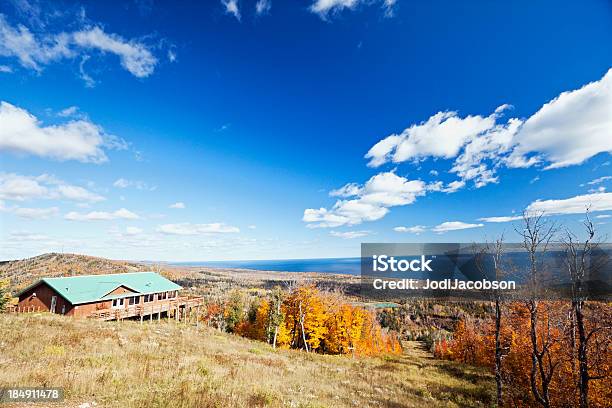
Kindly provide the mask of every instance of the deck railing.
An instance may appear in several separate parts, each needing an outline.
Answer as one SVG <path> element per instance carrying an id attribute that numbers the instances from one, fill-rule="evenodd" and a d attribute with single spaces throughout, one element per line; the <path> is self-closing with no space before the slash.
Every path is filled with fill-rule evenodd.
<path id="1" fill-rule="evenodd" d="M 39 306 L 29 306 L 21 307 L 17 305 L 9 305 L 5 308 L 6 313 L 32 313 L 44 311 L 46 311 Z"/>
<path id="2" fill-rule="evenodd" d="M 203 298 L 199 297 L 185 296 L 163 300 L 158 300 L 146 303 L 142 303 L 120 308 L 97 309 L 84 317 L 95 319 L 104 320 L 119 320 L 134 317 L 144 318 L 146 316 L 152 318 L 156 316 L 160 318 L 162 313 L 168 314 L 173 313 L 174 317 L 178 319 L 181 313 L 184 315 L 194 308 L 199 308 L 204 302 Z M 17 305 L 9 305 L 6 309 L 6 313 L 24 313 L 49 312 L 39 306 L 29 306 L 21 307 Z"/>
<path id="3" fill-rule="evenodd" d="M 180 313 L 184 313 L 188 310 L 199 307 L 203 302 L 203 298 L 199 297 L 191 297 L 185 296 L 172 299 L 154 301 L 149 303 L 142 303 L 120 308 L 115 308 L 101 309 L 91 312 L 87 317 L 89 318 L 103 320 L 119 320 L 134 317 L 138 317 L 142 318 L 148 316 L 152 318 L 156 316 L 160 318 L 162 313 L 170 314 L 172 312 L 177 319 Z"/>

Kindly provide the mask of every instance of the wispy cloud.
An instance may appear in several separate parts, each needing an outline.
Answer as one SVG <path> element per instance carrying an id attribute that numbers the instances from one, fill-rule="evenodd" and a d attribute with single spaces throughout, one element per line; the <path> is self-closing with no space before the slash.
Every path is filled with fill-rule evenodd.
<path id="1" fill-rule="evenodd" d="M 588 209 L 592 212 L 612 210 L 612 193 L 594 193 L 592 194 L 580 195 L 565 199 L 536 200 L 529 205 L 525 210 L 529 213 L 542 213 L 546 215 L 578 214 L 583 213 Z"/>
<path id="2" fill-rule="evenodd" d="M 182 202 L 177 202 L 170 205 L 169 204 L 169 208 L 174 209 L 185 209 L 186 207 L 186 205 Z"/>
<path id="3" fill-rule="evenodd" d="M 467 223 L 459 221 L 447 221 L 449 222 L 444 222 L 432 228 L 432 231 L 438 233 L 443 233 L 451 231 L 462 230 L 466 229 L 479 228 L 484 226 L 484 224 L 477 224 Z"/>
<path id="4" fill-rule="evenodd" d="M 324 20 L 327 20 L 330 15 L 336 14 L 346 10 L 354 10 L 361 5 L 382 4 L 385 17 L 393 17 L 396 4 L 396 0 L 315 0 L 309 8 L 310 11 L 318 15 Z"/>
<path id="5" fill-rule="evenodd" d="M 0 201 L 0 211 L 5 212 L 11 213 L 21 218 L 32 220 L 39 219 L 46 219 L 57 216 L 59 213 L 59 207 L 41 208 L 32 208 L 15 206 L 11 206 L 7 207 Z"/>
<path id="6" fill-rule="evenodd" d="M 105 197 L 79 186 L 69 184 L 53 176 L 45 174 L 37 176 L 28 176 L 11 173 L 0 173 L 0 199 L 19 201 L 24 201 L 34 199 L 68 200 L 79 202 L 88 202 L 93 203 L 105 200 Z"/>
<path id="7" fill-rule="evenodd" d="M 130 180 L 123 178 L 118 178 L 113 184 L 114 187 L 122 189 L 129 188 L 135 188 L 139 190 L 155 191 L 157 188 L 157 186 L 152 186 L 142 181 L 136 180 Z"/>
<path id="8" fill-rule="evenodd" d="M 238 0 L 221 0 L 221 3 L 225 9 L 225 12 L 232 15 L 239 21 L 241 20 L 241 16 L 239 8 Z"/>
<path id="9" fill-rule="evenodd" d="M 124 208 L 122 208 L 113 212 L 98 211 L 94 211 L 87 213 L 69 212 L 63 217 L 67 220 L 76 221 L 100 221 L 121 219 L 132 220 L 141 218 L 135 213 Z"/>
<path id="10" fill-rule="evenodd" d="M 118 56 L 122 67 L 136 77 L 143 78 L 150 76 L 154 71 L 158 61 L 148 46 L 141 41 L 126 39 L 116 33 L 108 33 L 100 25 L 89 25 L 75 31 L 55 33 L 47 32 L 36 34 L 24 25 L 13 26 L 9 23 L 4 15 L 0 14 L 0 56 L 16 58 L 22 67 L 36 71 L 41 72 L 44 66 L 63 59 L 88 58 L 86 53 L 97 52 L 104 54 L 113 54 Z M 86 78 L 86 83 L 90 83 L 94 80 L 85 74 L 82 65 L 87 59 L 82 59 L 81 64 L 81 76 Z"/>
<path id="11" fill-rule="evenodd" d="M 399 226 L 393 228 L 394 232 L 406 233 L 410 233 L 418 235 L 426 231 L 427 231 L 427 227 L 422 225 L 416 225 L 411 227 Z"/>
<path id="12" fill-rule="evenodd" d="M 258 0 L 255 6 L 255 10 L 257 15 L 262 15 L 267 14 L 271 11 L 272 1 L 270 0 Z"/>
<path id="13" fill-rule="evenodd" d="M 492 223 L 502 223 L 516 221 L 522 219 L 522 216 L 497 216 L 493 217 L 487 217 L 479 218 L 478 221 L 482 221 Z"/>
<path id="14" fill-rule="evenodd" d="M 587 184 L 589 185 L 593 185 L 602 183 L 607 181 L 612 180 L 612 176 L 603 176 L 588 182 Z"/>
<path id="15" fill-rule="evenodd" d="M 177 224 L 165 224 L 158 226 L 157 231 L 169 235 L 191 235 L 214 234 L 236 233 L 240 232 L 240 228 L 220 223 L 201 224 L 183 223 L 179 223 Z"/>
<path id="16" fill-rule="evenodd" d="M 336 237 L 344 239 L 353 239 L 367 236 L 371 234 L 371 232 L 369 231 L 347 231 L 343 232 L 335 231 L 330 231 L 330 235 Z"/>

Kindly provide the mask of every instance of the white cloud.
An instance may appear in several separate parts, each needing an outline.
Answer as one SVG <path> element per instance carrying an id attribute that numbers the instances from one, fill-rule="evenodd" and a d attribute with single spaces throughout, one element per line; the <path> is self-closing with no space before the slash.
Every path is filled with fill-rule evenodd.
<path id="1" fill-rule="evenodd" d="M 310 228 L 325 227 L 335 227 L 343 225 L 355 225 L 365 221 L 374 221 L 383 217 L 389 212 L 388 207 L 407 205 L 413 203 L 417 197 L 425 194 L 426 186 L 422 180 L 409 180 L 392 172 L 378 173 L 371 178 L 362 186 L 352 183 L 331 192 L 332 196 L 340 196 L 347 199 L 337 201 L 330 211 L 324 208 L 316 209 L 309 208 L 304 211 L 303 220 Z"/>
<path id="2" fill-rule="evenodd" d="M 356 7 L 360 2 L 360 0 L 315 0 L 310 7 L 310 11 L 314 13 L 319 14 L 322 18 L 326 17 L 328 13 L 332 12 L 336 12 L 345 9 L 352 9 Z"/>
<path id="3" fill-rule="evenodd" d="M 528 167 L 539 162 L 547 163 L 547 169 L 557 168 L 580 164 L 599 153 L 612 151 L 612 68 L 599 80 L 588 84 L 577 90 L 562 93 L 557 97 L 544 105 L 524 123 L 515 136 L 513 142 L 516 146 L 508 159 L 508 166 L 513 167 Z"/>
<path id="4" fill-rule="evenodd" d="M 79 71 L 80 77 L 83 81 L 85 85 L 86 88 L 94 88 L 96 84 L 96 82 L 85 70 L 85 63 L 90 59 L 90 55 L 84 55 L 81 59 L 80 63 L 79 64 Z"/>
<path id="5" fill-rule="evenodd" d="M 105 198 L 84 188 L 68 184 L 52 176 L 45 174 L 38 176 L 26 176 L 13 173 L 0 173 L 0 199 L 23 201 L 33 199 L 65 199 L 73 201 L 88 202 L 97 202 L 105 200 Z"/>
<path id="6" fill-rule="evenodd" d="M 385 17 L 393 17 L 395 13 L 395 8 L 397 1 L 398 0 L 385 0 L 383 1 L 383 5 L 384 13 Z"/>
<path id="7" fill-rule="evenodd" d="M 458 180 L 448 183 L 446 187 L 441 189 L 441 191 L 448 193 L 453 193 L 464 187 L 466 183 L 462 180 Z"/>
<path id="8" fill-rule="evenodd" d="M 125 142 L 105 133 L 101 127 L 87 120 L 75 120 L 62 124 L 45 126 L 34 116 L 27 111 L 3 101 L 0 104 L 0 151 L 8 151 L 20 154 L 26 154 L 55 159 L 60 161 L 73 160 L 84 162 L 102 163 L 108 160 L 103 148 L 125 148 Z"/>
<path id="9" fill-rule="evenodd" d="M 74 106 L 71 106 L 62 110 L 58 113 L 58 116 L 63 117 L 71 117 L 78 113 L 78 107 Z"/>
<path id="10" fill-rule="evenodd" d="M 121 178 L 120 178 L 113 183 L 113 186 L 119 188 L 126 188 L 130 186 L 131 184 L 128 180 Z"/>
<path id="11" fill-rule="evenodd" d="M 370 231 L 348 231 L 344 232 L 334 231 L 330 231 L 330 235 L 336 237 L 344 239 L 353 239 L 362 237 L 370 235 Z"/>
<path id="12" fill-rule="evenodd" d="M 499 223 L 510 222 L 522 219 L 522 216 L 499 216 L 495 217 L 487 217 L 479 218 L 478 221 L 482 221 L 492 223 Z"/>
<path id="13" fill-rule="evenodd" d="M 36 38 L 27 27 L 20 25 L 16 28 L 11 26 L 7 21 L 4 15 L 0 14 L 0 56 L 11 57 L 17 58 L 22 66 L 39 71 L 41 70 L 40 64 L 45 64 L 51 61 L 59 59 L 73 56 L 73 51 L 69 48 L 70 38 L 66 33 L 62 33 L 55 36 L 49 36 L 42 39 Z"/>
<path id="14" fill-rule="evenodd" d="M 8 200 L 24 201 L 29 199 L 38 198 L 47 198 L 51 195 L 49 188 L 43 184 L 41 180 L 37 177 L 33 177 L 23 176 L 11 173 L 0 173 L 0 198 Z"/>
<path id="15" fill-rule="evenodd" d="M 221 223 L 200 224 L 182 223 L 176 224 L 165 224 L 158 226 L 157 231 L 169 235 L 197 235 L 206 234 L 229 233 L 236 233 L 240 232 L 239 228 Z"/>
<path id="16" fill-rule="evenodd" d="M 239 22 L 241 20 L 241 16 L 238 4 L 238 0 L 221 0 L 221 2 L 225 9 L 226 13 L 233 15 Z"/>
<path id="17" fill-rule="evenodd" d="M 495 114 L 485 117 L 479 115 L 462 118 L 458 117 L 457 112 L 439 112 L 424 122 L 406 128 L 400 135 L 394 134 L 389 136 L 374 145 L 365 156 L 369 161 L 368 166 L 377 167 L 388 162 L 398 163 L 406 161 L 417 161 L 429 157 L 451 158 L 456 157 L 460 150 L 470 139 L 483 132 L 492 128 L 495 123 Z"/>
<path id="18" fill-rule="evenodd" d="M 496 172 L 499 167 L 529 167 L 540 163 L 548 169 L 580 164 L 599 153 L 612 153 L 612 68 L 598 81 L 592 82 L 577 90 L 563 93 L 546 104 L 538 111 L 526 120 L 511 118 L 504 122 L 498 121 L 512 106 L 502 104 L 490 116 L 470 115 L 460 118 L 456 112 L 439 112 L 424 122 L 411 125 L 399 134 L 392 134 L 373 145 L 364 157 L 369 159 L 368 166 L 377 167 L 387 163 L 417 162 L 429 158 L 454 159 L 450 172 L 458 175 L 463 182 L 472 181 L 476 189 L 499 181 Z"/>
<path id="19" fill-rule="evenodd" d="M 0 73 L 12 73 L 13 71 L 11 67 L 9 66 L 4 65 L 0 65 Z"/>
<path id="20" fill-rule="evenodd" d="M 14 27 L 9 24 L 4 15 L 0 15 L 0 56 L 15 57 L 23 67 L 41 72 L 43 65 L 66 58 L 87 57 L 83 52 L 94 50 L 117 55 L 123 68 L 124 68 L 136 77 L 147 77 L 153 73 L 157 60 L 145 44 L 134 40 L 126 40 L 117 34 L 107 33 L 99 26 L 86 27 L 74 32 L 63 32 L 56 34 L 44 33 L 38 37 L 26 27 L 22 25 Z"/>
<path id="21" fill-rule="evenodd" d="M 257 226 L 255 225 L 249 225 L 248 228 L 253 230 L 257 228 Z"/>
<path id="22" fill-rule="evenodd" d="M 169 208 L 176 209 L 185 209 L 186 207 L 184 203 L 182 202 L 177 202 L 175 203 L 170 205 Z"/>
<path id="23" fill-rule="evenodd" d="M 338 13 L 344 10 L 354 10 L 360 5 L 368 5 L 376 3 L 382 3 L 382 9 L 383 7 L 385 17 L 393 17 L 394 13 L 394 8 L 396 4 L 396 0 L 373 0 L 375 1 L 367 0 L 314 0 L 309 8 L 311 12 L 319 15 L 325 21 L 330 14 Z"/>
<path id="24" fill-rule="evenodd" d="M 612 180 L 612 176 L 604 176 L 593 180 L 587 183 L 589 185 L 593 185 L 602 183 L 609 180 Z"/>
<path id="25" fill-rule="evenodd" d="M 330 196 L 339 197 L 348 197 L 358 195 L 361 190 L 361 187 L 356 183 L 349 183 L 337 189 L 332 190 L 329 194 Z"/>
<path id="26" fill-rule="evenodd" d="M 397 232 L 404 233 L 412 233 L 418 235 L 426 231 L 427 227 L 422 225 L 417 225 L 409 227 L 402 226 L 394 227 L 393 230 Z"/>
<path id="27" fill-rule="evenodd" d="M 94 221 L 107 220 L 124 219 L 128 219 L 132 220 L 141 218 L 138 215 L 124 208 L 122 208 L 113 212 L 94 211 L 87 213 L 69 212 L 63 217 L 68 220 L 75 221 Z"/>
<path id="28" fill-rule="evenodd" d="M 144 44 L 134 41 L 127 41 L 118 35 L 104 32 L 100 27 L 96 26 L 73 33 L 73 40 L 75 44 L 86 49 L 95 49 L 104 52 L 108 52 L 117 55 L 120 59 L 122 66 L 136 77 L 142 78 L 151 75 L 154 71 L 157 60 Z"/>
<path id="29" fill-rule="evenodd" d="M 14 231 L 10 233 L 10 237 L 12 240 L 19 241 L 44 241 L 49 240 L 49 237 L 45 235 L 36 233 L 32 233 L 27 231 Z"/>
<path id="30" fill-rule="evenodd" d="M 125 230 L 125 234 L 131 236 L 137 235 L 142 233 L 144 231 L 140 228 L 131 226 L 127 226 Z"/>
<path id="31" fill-rule="evenodd" d="M 600 186 L 596 188 L 592 188 L 588 190 L 589 193 L 604 192 L 606 191 L 606 187 L 602 186 Z"/>
<path id="32" fill-rule="evenodd" d="M 608 214 L 604 214 L 602 215 L 598 215 L 594 218 L 601 219 L 611 218 L 612 216 L 612 215 Z"/>
<path id="33" fill-rule="evenodd" d="M 261 15 L 269 13 L 271 9 L 272 4 L 271 0 L 258 0 L 255 6 L 256 13 L 257 15 Z"/>
<path id="34" fill-rule="evenodd" d="M 450 222 L 445 222 L 438 225 L 433 228 L 432 231 L 438 233 L 442 233 L 450 231 L 469 229 L 483 227 L 483 224 L 474 224 L 466 223 L 458 221 L 448 221 Z"/>
<path id="35" fill-rule="evenodd" d="M 134 180 L 129 180 L 122 178 L 118 178 L 113 184 L 114 187 L 119 188 L 124 188 L 133 187 L 139 190 L 144 190 L 153 191 L 157 189 L 157 186 L 151 186 L 146 183 L 142 181 Z"/>
<path id="36" fill-rule="evenodd" d="M 612 193 L 593 193 L 595 194 L 580 195 L 566 199 L 536 200 L 527 207 L 526 211 L 529 213 L 542 213 L 546 215 L 574 214 L 583 213 L 589 208 L 591 212 L 612 210 Z"/>
<path id="37" fill-rule="evenodd" d="M 70 200 L 76 201 L 97 202 L 105 200 L 105 198 L 95 193 L 89 191 L 84 188 L 78 186 L 62 184 L 62 185 L 57 186 L 57 190 L 61 197 Z"/>
<path id="38" fill-rule="evenodd" d="M 16 206 L 6 207 L 2 201 L 0 201 L 0 211 L 12 213 L 22 218 L 29 219 L 47 219 L 51 217 L 56 216 L 59 212 L 59 207 L 43 208 L 32 208 L 22 207 Z"/>

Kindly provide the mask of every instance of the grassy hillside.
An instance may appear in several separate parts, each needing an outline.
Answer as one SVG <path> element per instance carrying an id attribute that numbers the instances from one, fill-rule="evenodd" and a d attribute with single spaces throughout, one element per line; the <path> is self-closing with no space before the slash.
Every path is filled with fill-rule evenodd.
<path id="1" fill-rule="evenodd" d="M 275 350 L 266 344 L 245 339 L 204 327 L 197 328 L 174 322 L 102 322 L 74 319 L 44 314 L 26 315 L 0 315 L 0 366 L 7 368 L 0 371 L 0 387 L 15 386 L 56 386 L 65 388 L 67 397 L 65 407 L 94 402 L 101 407 L 229 407 L 259 406 L 322 407 L 355 406 L 403 407 L 468 407 L 491 406 L 494 391 L 491 376 L 480 370 L 445 361 L 434 360 L 426 353 L 408 345 L 406 354 L 402 356 L 354 359 L 350 357 L 317 355 L 297 351 Z"/>
<path id="2" fill-rule="evenodd" d="M 49 253 L 21 260 L 8 261 L 0 263 L 0 279 L 10 279 L 12 288 L 18 289 L 42 277 L 64 276 L 84 274 L 99 274 L 120 273 L 150 270 L 151 266 L 139 263 L 113 260 L 84 255 Z"/>

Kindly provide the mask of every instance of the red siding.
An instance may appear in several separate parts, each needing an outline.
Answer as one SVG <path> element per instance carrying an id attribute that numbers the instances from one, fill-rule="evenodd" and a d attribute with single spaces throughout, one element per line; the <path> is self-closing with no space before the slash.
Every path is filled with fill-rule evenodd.
<path id="1" fill-rule="evenodd" d="M 59 295 L 59 294 L 45 283 L 41 282 L 20 295 L 18 307 L 21 308 L 27 308 L 31 307 L 36 310 L 46 311 L 50 311 L 51 307 L 52 297 L 57 296 L 56 300 L 55 313 L 61 314 L 63 310 L 64 314 L 72 314 L 72 304 Z"/>

